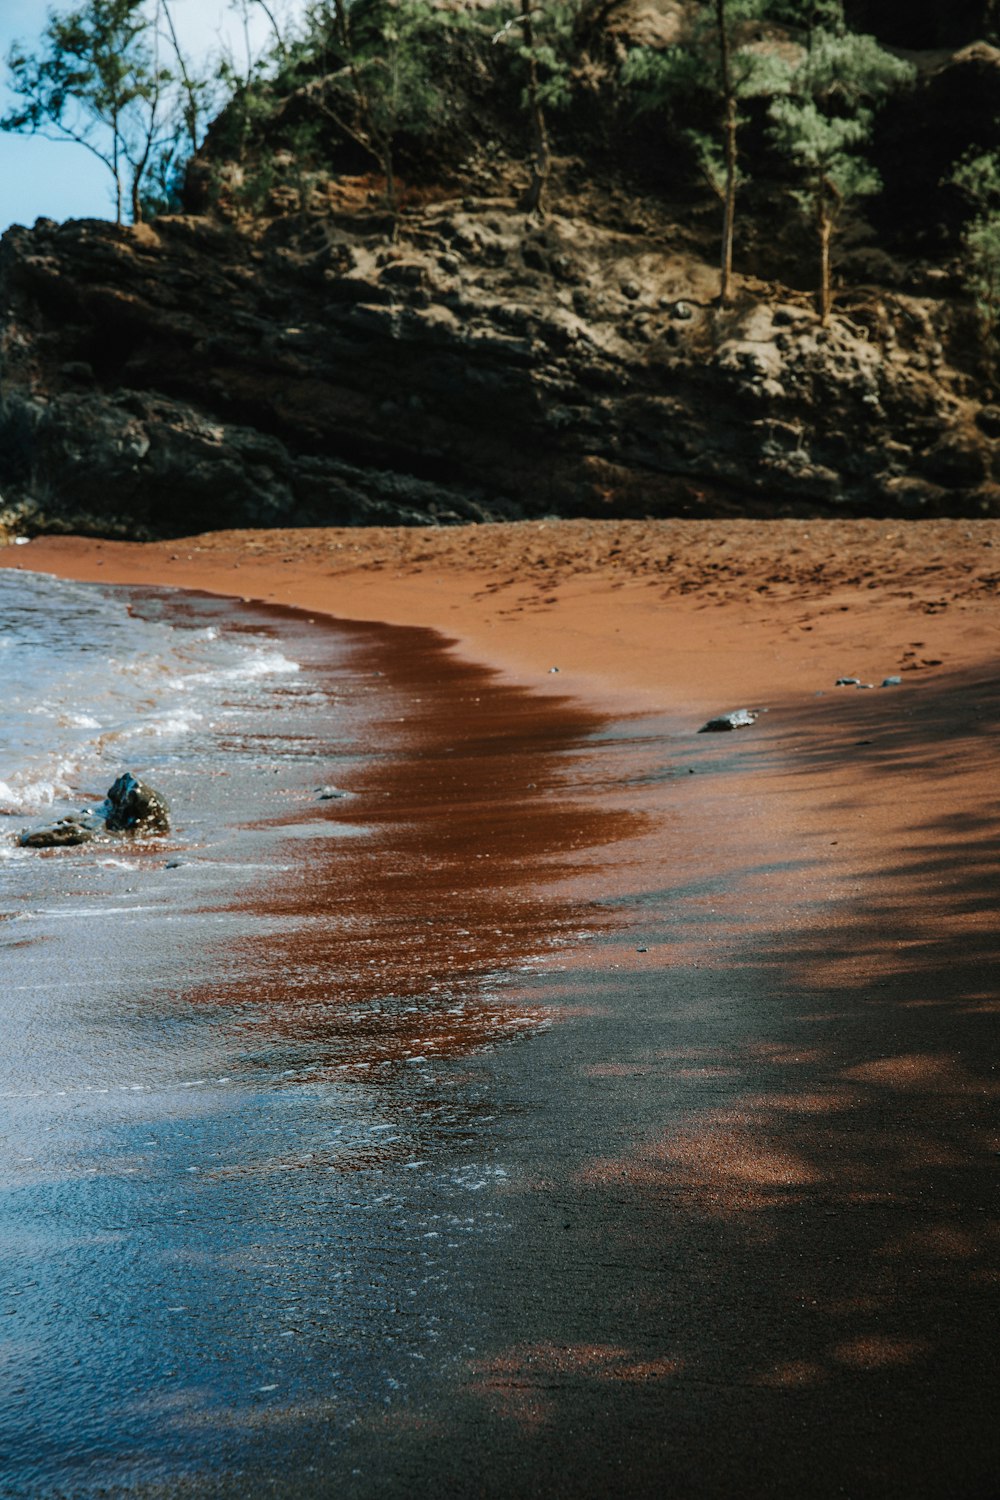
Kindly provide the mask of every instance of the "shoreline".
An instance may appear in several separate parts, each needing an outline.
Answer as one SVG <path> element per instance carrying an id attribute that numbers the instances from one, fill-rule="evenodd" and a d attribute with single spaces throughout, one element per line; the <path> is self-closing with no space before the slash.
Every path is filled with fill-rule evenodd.
<path id="1" fill-rule="evenodd" d="M 606 719 L 584 801 L 609 820 L 639 814 L 620 841 L 564 848 L 551 866 L 568 898 L 615 908 L 595 943 L 566 945 L 555 965 L 513 983 L 510 999 L 563 1014 L 562 1023 L 482 1062 L 497 1100 L 491 1138 L 508 1174 L 496 1190 L 507 1226 L 471 1283 L 483 1337 L 474 1351 L 457 1350 L 452 1377 L 356 1429 L 339 1472 L 347 1496 L 451 1493 L 605 1495 L 907 1497 L 986 1493 L 1000 1459 L 994 1425 L 1000 1232 L 994 1208 L 1000 1051 L 995 900 L 1000 868 L 995 742 L 1000 729 L 996 575 L 1000 522 L 780 522 L 766 523 L 541 523 L 436 533 L 237 533 L 148 545 L 45 538 L 0 555 L 2 563 L 102 582 L 173 584 L 340 616 L 437 629 L 457 670 L 480 661 L 521 692 L 574 698 Z M 750 730 L 699 736 L 705 718 L 745 705 L 767 709 Z M 325 1493 L 320 1483 L 273 1481 L 273 1493 L 296 1498 Z M 868 691 L 833 686 L 840 674 L 875 683 Z M 547 796 L 574 795 L 570 773 Z"/>
<path id="2" fill-rule="evenodd" d="M 550 521 L 434 529 L 380 528 L 217 532 L 167 542 L 127 543 L 75 537 L 44 537 L 0 550 L 0 565 L 31 568 L 81 580 L 177 586 L 324 613 L 339 619 L 431 627 L 454 640 L 467 655 L 539 690 L 572 691 L 616 709 L 690 705 L 691 713 L 721 711 L 742 691 L 755 697 L 821 690 L 846 673 L 878 681 L 889 672 L 972 666 L 990 651 L 979 630 L 980 616 L 989 622 L 1000 579 L 1000 520 L 681 522 Z"/>

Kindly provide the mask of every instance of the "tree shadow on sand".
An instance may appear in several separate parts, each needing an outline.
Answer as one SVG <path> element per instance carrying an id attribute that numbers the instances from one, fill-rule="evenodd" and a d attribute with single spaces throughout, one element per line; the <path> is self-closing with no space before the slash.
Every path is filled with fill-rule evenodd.
<path id="1" fill-rule="evenodd" d="M 1000 1224 L 996 1190 L 1000 1135 L 1000 1017 L 995 910 L 1000 864 L 997 798 L 935 799 L 941 780 L 989 775 L 1000 711 L 1000 684 L 980 676 L 929 683 L 910 704 L 858 693 L 824 743 L 784 718 L 780 745 L 762 746 L 760 761 L 829 788 L 829 797 L 911 795 L 909 835 L 859 867 L 834 911 L 810 885 L 809 858 L 793 861 L 801 897 L 794 922 L 779 926 L 780 903 L 716 944 L 718 914 L 704 904 L 718 882 L 680 882 L 643 901 L 643 932 L 667 961 L 617 977 L 604 970 L 573 974 L 564 995 L 601 1003 L 573 1032 L 573 1055 L 543 1101 L 536 1078 L 514 1094 L 533 1098 L 539 1125 L 513 1197 L 505 1259 L 482 1274 L 483 1326 L 511 1334 L 485 1340 L 448 1415 L 444 1475 L 460 1492 L 490 1494 L 984 1496 L 996 1493 L 998 1468 Z M 388 1418 L 370 1433 L 398 1477 L 413 1463 L 414 1438 Z M 750 864 L 726 872 L 737 893 L 760 877 Z M 538 1075 L 559 1061 L 536 1050 Z M 829 783 L 849 759 L 847 782 Z"/>

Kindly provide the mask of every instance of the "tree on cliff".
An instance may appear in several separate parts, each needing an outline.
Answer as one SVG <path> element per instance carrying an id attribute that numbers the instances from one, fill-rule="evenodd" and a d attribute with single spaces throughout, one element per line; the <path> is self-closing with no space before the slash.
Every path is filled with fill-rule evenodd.
<path id="1" fill-rule="evenodd" d="M 62 14 L 50 13 L 36 54 L 16 45 L 9 54 L 10 86 L 20 101 L 0 122 L 0 128 L 75 143 L 88 150 L 105 165 L 113 178 L 117 222 L 122 223 L 125 191 L 127 186 L 134 222 L 142 218 L 142 185 L 163 128 L 163 100 L 170 74 L 158 62 L 159 7 L 151 20 L 143 0 L 89 0 L 78 9 Z"/>
<path id="2" fill-rule="evenodd" d="M 531 145 L 529 182 L 519 205 L 530 214 L 543 214 L 551 166 L 547 114 L 552 108 L 565 104 L 569 97 L 569 48 L 573 34 L 577 8 L 572 0 L 549 0 L 543 4 L 535 4 L 530 0 L 517 0 L 517 7 L 493 36 L 493 43 L 513 42 L 516 56 L 523 71 L 522 105 L 528 118 Z"/>
<path id="3" fill-rule="evenodd" d="M 971 205 L 972 212 L 963 232 L 963 246 L 965 253 L 965 278 L 974 297 L 987 334 L 994 336 L 1000 324 L 1000 155 L 996 152 L 978 152 L 972 151 L 956 167 L 951 180 Z"/>
<path id="4" fill-rule="evenodd" d="M 192 155 L 198 150 L 203 134 L 203 124 L 218 101 L 218 81 L 199 71 L 180 43 L 171 8 L 171 0 L 161 0 L 160 7 L 167 37 L 177 68 L 175 81 L 178 92 L 179 135 L 183 135 L 188 153 Z"/>
<path id="5" fill-rule="evenodd" d="M 312 11 L 310 44 L 323 69 L 311 92 L 312 98 L 343 134 L 376 160 L 384 176 L 386 200 L 394 230 L 399 209 L 395 151 L 400 133 L 422 134 L 447 115 L 449 96 L 441 62 L 441 48 L 457 18 L 424 0 L 335 0 Z"/>
<path id="6" fill-rule="evenodd" d="M 731 294 L 737 190 L 741 180 L 737 139 L 744 117 L 740 106 L 748 99 L 770 95 L 787 85 L 787 71 L 756 34 L 767 11 L 767 0 L 712 0 L 688 12 L 681 40 L 666 49 L 638 48 L 629 53 L 623 71 L 623 82 L 631 90 L 639 110 L 683 111 L 685 116 L 698 109 L 699 100 L 709 100 L 716 127 L 708 132 L 687 121 L 678 125 L 679 133 L 692 147 L 703 178 L 721 202 L 723 214 L 720 261 L 720 303 L 728 303 Z"/>
<path id="7" fill-rule="evenodd" d="M 915 68 L 882 49 L 873 37 L 841 30 L 811 30 L 799 61 L 789 71 L 787 92 L 776 96 L 770 106 L 772 139 L 795 168 L 799 184 L 793 191 L 798 208 L 815 224 L 819 247 L 819 311 L 822 325 L 828 324 L 832 306 L 831 275 L 831 244 L 847 207 L 855 200 L 879 192 L 882 180 L 864 153 L 872 138 L 876 106 L 891 92 L 914 78 Z"/>

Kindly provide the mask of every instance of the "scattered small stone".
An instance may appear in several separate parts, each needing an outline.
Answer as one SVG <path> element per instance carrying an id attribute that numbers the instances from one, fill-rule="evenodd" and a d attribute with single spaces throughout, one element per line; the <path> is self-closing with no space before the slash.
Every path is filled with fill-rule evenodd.
<path id="1" fill-rule="evenodd" d="M 169 861 L 165 864 L 165 868 L 169 870 L 183 867 L 185 861 L 178 859 Z"/>
<path id="2" fill-rule="evenodd" d="M 846 677 L 841 677 L 836 680 L 836 686 L 860 686 L 860 681 L 857 677 L 844 676 Z"/>
<path id="3" fill-rule="evenodd" d="M 739 709 L 710 720 L 700 728 L 699 733 L 731 731 L 743 727 L 748 727 L 754 724 L 758 716 L 758 710 Z"/>
<path id="4" fill-rule="evenodd" d="M 897 675 L 891 675 L 884 678 L 881 684 L 882 688 L 901 685 L 902 681 L 901 676 Z"/>
<path id="5" fill-rule="evenodd" d="M 350 796 L 349 792 L 331 785 L 326 785 L 317 789 L 317 793 L 319 800 L 345 799 Z"/>
<path id="6" fill-rule="evenodd" d="M 549 668 L 549 674 L 558 674 L 560 671 L 559 667 L 555 666 Z"/>
<path id="7" fill-rule="evenodd" d="M 694 311 L 691 305 L 682 300 L 673 304 L 672 311 L 672 316 L 675 320 L 682 321 L 690 321 L 694 315 Z"/>
<path id="8" fill-rule="evenodd" d="M 857 689 L 862 690 L 867 690 L 872 688 L 874 684 L 870 683 L 858 682 L 856 685 Z"/>
<path id="9" fill-rule="evenodd" d="M 646 953 L 650 950 L 645 946 L 637 946 L 636 951 L 638 953 Z"/>

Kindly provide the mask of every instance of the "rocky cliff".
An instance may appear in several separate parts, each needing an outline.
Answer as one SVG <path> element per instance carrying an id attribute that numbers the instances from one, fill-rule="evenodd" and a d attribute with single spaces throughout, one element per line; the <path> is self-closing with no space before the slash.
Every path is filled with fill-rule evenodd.
<path id="1" fill-rule="evenodd" d="M 94 221 L 11 229 L 0 244 L 0 516 L 9 529 L 79 529 L 144 537 L 235 525 L 441 522 L 557 515 L 766 514 L 1000 514 L 1000 420 L 972 307 L 946 258 L 921 261 L 862 247 L 830 328 L 819 328 L 809 291 L 743 275 L 734 306 L 719 309 L 709 230 L 695 212 L 682 220 L 660 196 L 576 159 L 562 161 L 551 213 L 540 223 L 518 211 L 509 171 L 479 172 L 412 194 L 395 243 L 388 242 L 369 179 L 341 178 L 327 200 L 307 213 L 277 208 L 252 224 L 187 213 L 128 229 Z M 767 205 L 758 204 L 753 236 L 767 235 Z"/>

